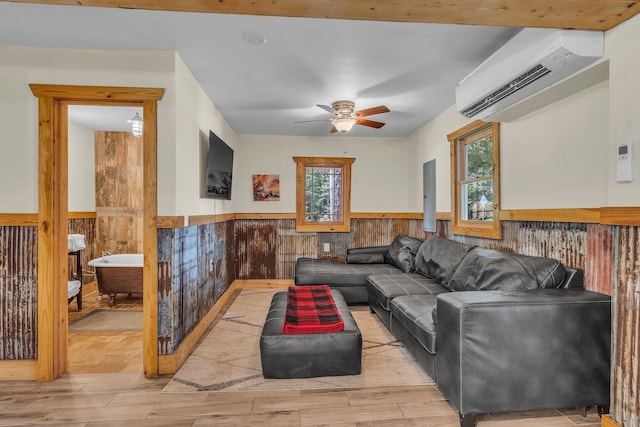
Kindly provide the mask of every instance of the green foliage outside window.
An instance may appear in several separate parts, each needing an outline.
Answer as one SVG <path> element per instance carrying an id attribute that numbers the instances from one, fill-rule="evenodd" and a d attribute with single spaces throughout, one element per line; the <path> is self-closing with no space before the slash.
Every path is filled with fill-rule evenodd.
<path id="1" fill-rule="evenodd" d="M 315 222 L 335 222 L 341 220 L 341 207 L 340 196 L 342 176 L 341 175 L 341 168 L 315 167 L 306 167 L 306 174 L 305 199 L 305 220 Z"/>
<path id="2" fill-rule="evenodd" d="M 463 173 L 461 189 L 462 205 L 462 218 L 466 220 L 483 221 L 492 221 L 494 209 L 493 202 L 493 149 L 492 137 L 489 135 L 463 145 L 464 149 L 464 161 L 465 167 Z"/>

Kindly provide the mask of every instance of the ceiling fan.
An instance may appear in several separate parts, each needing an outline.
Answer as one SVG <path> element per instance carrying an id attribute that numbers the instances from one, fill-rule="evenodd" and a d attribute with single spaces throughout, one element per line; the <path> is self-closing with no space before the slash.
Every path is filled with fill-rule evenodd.
<path id="1" fill-rule="evenodd" d="M 318 104 L 316 105 L 336 117 L 332 119 L 314 120 L 294 122 L 299 123 L 321 121 L 330 121 L 332 125 L 331 133 L 340 132 L 344 133 L 350 131 L 355 123 L 357 124 L 378 129 L 384 126 L 385 123 L 362 118 L 364 117 L 389 112 L 390 110 L 385 106 L 379 106 L 357 111 L 355 111 L 355 103 L 351 101 L 342 100 L 333 102 L 331 106 Z"/>

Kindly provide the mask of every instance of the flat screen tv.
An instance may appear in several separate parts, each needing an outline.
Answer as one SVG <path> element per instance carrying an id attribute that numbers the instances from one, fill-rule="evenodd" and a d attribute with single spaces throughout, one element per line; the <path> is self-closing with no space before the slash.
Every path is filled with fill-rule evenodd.
<path id="1" fill-rule="evenodd" d="M 221 139 L 211 131 L 209 133 L 209 146 L 207 159 L 206 188 L 205 197 L 215 199 L 231 200 L 232 179 L 234 150 L 230 147 Z"/>

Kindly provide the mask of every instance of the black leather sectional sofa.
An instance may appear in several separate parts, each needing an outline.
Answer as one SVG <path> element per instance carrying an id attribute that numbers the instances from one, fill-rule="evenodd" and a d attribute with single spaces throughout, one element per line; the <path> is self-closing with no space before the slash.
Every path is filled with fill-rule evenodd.
<path id="1" fill-rule="evenodd" d="M 459 412 L 461 426 L 475 426 L 479 414 L 553 408 L 598 407 L 599 412 L 607 412 L 609 403 L 611 324 L 611 301 L 609 296 L 583 289 L 583 271 L 564 267 L 558 260 L 503 252 L 472 246 L 436 236 L 423 240 L 400 235 L 389 246 L 349 249 L 347 263 L 301 258 L 296 263 L 295 283 L 299 285 L 326 284 L 343 292 L 349 303 L 368 302 L 370 307 L 434 380 L 443 394 Z"/>

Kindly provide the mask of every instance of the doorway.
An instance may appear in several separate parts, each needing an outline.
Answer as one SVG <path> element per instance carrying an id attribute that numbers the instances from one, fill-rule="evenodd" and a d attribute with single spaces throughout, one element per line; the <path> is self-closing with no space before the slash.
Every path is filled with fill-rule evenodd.
<path id="1" fill-rule="evenodd" d="M 158 374 L 157 313 L 157 230 L 156 226 L 157 208 L 157 102 L 163 97 L 164 89 L 30 84 L 31 91 L 38 99 L 39 170 L 38 185 L 38 349 L 37 376 L 39 380 L 49 380 L 59 377 L 67 371 L 68 333 L 67 288 L 68 171 L 68 105 L 104 105 L 141 106 L 145 120 L 143 136 L 143 183 L 144 187 L 143 226 L 143 361 L 144 374 L 149 378 Z"/>
<path id="2" fill-rule="evenodd" d="M 68 109 L 68 188 L 69 232 L 76 239 L 85 243 L 79 253 L 81 264 L 77 266 L 75 254 L 70 257 L 69 280 L 82 279 L 82 290 L 68 306 L 69 337 L 67 371 L 72 374 L 91 373 L 142 372 L 143 297 L 141 284 L 142 274 L 127 275 L 125 280 L 118 280 L 118 293 L 111 299 L 109 286 L 113 286 L 114 276 L 122 277 L 121 269 L 99 267 L 103 280 L 97 281 L 95 262 L 110 259 L 101 254 L 116 254 L 119 258 L 126 254 L 143 254 L 142 232 L 143 208 L 143 141 L 139 129 L 132 133 L 132 118 L 144 119 L 142 107 L 69 104 Z M 82 276 L 76 273 L 77 269 L 82 269 Z"/>

